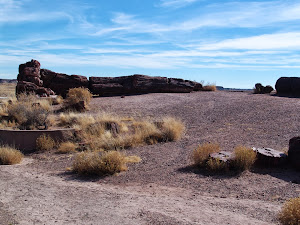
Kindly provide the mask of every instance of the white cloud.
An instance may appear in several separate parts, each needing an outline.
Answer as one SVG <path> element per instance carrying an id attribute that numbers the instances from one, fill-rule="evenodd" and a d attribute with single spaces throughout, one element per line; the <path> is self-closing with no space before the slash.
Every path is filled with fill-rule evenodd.
<path id="1" fill-rule="evenodd" d="M 200 0 L 161 0 L 160 4 L 157 6 L 163 7 L 178 8 L 183 7 L 190 4 Z"/>
<path id="2" fill-rule="evenodd" d="M 241 49 L 264 50 L 270 50 L 268 49 L 274 50 L 278 49 L 293 50 L 300 50 L 300 32 L 289 32 L 285 33 L 269 34 L 255 36 L 244 38 L 230 39 L 214 43 L 199 46 L 199 49 L 204 50 L 210 50 L 231 49 Z"/>

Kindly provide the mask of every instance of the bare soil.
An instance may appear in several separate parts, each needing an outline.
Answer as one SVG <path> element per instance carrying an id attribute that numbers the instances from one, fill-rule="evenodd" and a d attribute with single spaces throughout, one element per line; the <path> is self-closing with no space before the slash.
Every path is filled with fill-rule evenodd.
<path id="1" fill-rule="evenodd" d="M 300 173 L 290 168 L 258 168 L 242 173 L 212 174 L 191 166 L 190 154 L 197 145 L 206 142 L 218 142 L 222 150 L 231 151 L 238 145 L 245 145 L 251 147 L 268 147 L 280 150 L 287 150 L 289 139 L 300 134 L 300 101 L 296 98 L 284 98 L 267 95 L 256 95 L 246 92 L 234 92 L 218 91 L 216 92 L 200 92 L 185 94 L 152 94 L 121 97 L 110 97 L 96 98 L 92 99 L 91 113 L 102 111 L 124 116 L 159 118 L 167 115 L 177 117 L 185 123 L 186 131 L 181 141 L 139 147 L 126 150 L 129 155 L 139 155 L 142 159 L 142 163 L 129 165 L 129 170 L 118 175 L 99 178 L 95 177 L 84 178 L 66 171 L 66 168 L 71 166 L 74 155 L 57 155 L 52 152 L 31 154 L 26 157 L 22 164 L 10 166 L 0 166 L 0 224 L 164 224 L 277 224 L 277 214 L 285 200 L 300 196 Z"/>

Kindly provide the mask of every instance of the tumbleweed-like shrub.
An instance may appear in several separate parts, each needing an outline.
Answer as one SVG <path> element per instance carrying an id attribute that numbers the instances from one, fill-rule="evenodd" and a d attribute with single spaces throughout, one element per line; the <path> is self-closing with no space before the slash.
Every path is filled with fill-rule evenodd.
<path id="1" fill-rule="evenodd" d="M 65 104 L 65 108 L 73 109 L 74 110 L 78 110 L 77 105 L 78 104 L 81 102 L 83 102 L 83 107 L 88 107 L 92 97 L 92 95 L 89 90 L 90 89 L 80 87 L 79 88 L 75 88 L 69 89 L 68 94 L 67 92 L 67 97 L 64 103 Z"/>
<path id="2" fill-rule="evenodd" d="M 58 148 L 57 153 L 62 154 L 64 154 L 76 152 L 77 147 L 78 149 L 78 144 L 68 141 L 69 142 L 64 142 L 60 143 L 59 147 Z"/>
<path id="3" fill-rule="evenodd" d="M 74 161 L 73 166 L 73 171 L 82 175 L 111 175 L 123 171 L 127 171 L 127 163 L 138 162 L 138 158 L 131 157 L 127 157 L 122 153 L 118 151 L 100 152 L 93 152 L 89 151 L 87 152 L 82 152 L 77 155 Z"/>
<path id="4" fill-rule="evenodd" d="M 205 167 L 209 158 L 210 153 L 220 152 L 220 148 L 219 144 L 213 143 L 205 143 L 201 145 L 200 145 L 195 149 L 193 150 L 192 155 L 192 159 L 194 163 L 194 165 L 201 167 Z"/>
<path id="5" fill-rule="evenodd" d="M 205 91 L 216 91 L 217 90 L 216 85 L 206 85 L 202 87 L 202 90 Z"/>
<path id="6" fill-rule="evenodd" d="M 208 170 L 214 172 L 223 172 L 228 170 L 229 168 L 228 169 L 228 165 L 227 163 L 220 160 L 219 159 L 209 158 L 206 163 L 207 167 Z"/>
<path id="7" fill-rule="evenodd" d="M 280 213 L 279 214 L 279 221 L 284 225 L 299 225 L 300 223 L 300 197 L 296 198 L 294 198 L 287 201 L 284 205 Z"/>
<path id="8" fill-rule="evenodd" d="M 256 158 L 256 152 L 255 152 L 250 148 L 243 146 L 237 146 L 234 151 L 234 157 L 232 161 L 232 167 L 236 169 L 242 171 L 250 169 L 255 162 Z"/>
<path id="9" fill-rule="evenodd" d="M 40 151 L 48 151 L 53 149 L 56 145 L 55 141 L 48 135 L 42 134 L 44 135 L 42 135 L 36 139 L 36 148 Z"/>
<path id="10" fill-rule="evenodd" d="M 21 162 L 24 156 L 20 151 L 10 147 L 6 146 L 2 146 L 1 148 L 0 146 L 0 164 L 3 165 L 9 165 L 16 164 Z"/>

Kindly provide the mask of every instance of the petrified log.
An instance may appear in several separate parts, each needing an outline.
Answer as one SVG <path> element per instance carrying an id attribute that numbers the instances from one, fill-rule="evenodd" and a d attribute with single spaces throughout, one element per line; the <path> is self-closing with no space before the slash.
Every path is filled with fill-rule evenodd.
<path id="1" fill-rule="evenodd" d="M 257 94 L 268 94 L 272 92 L 274 90 L 272 86 L 269 85 L 265 86 L 264 87 L 261 83 L 257 83 L 256 82 L 255 87 L 254 93 Z"/>
<path id="2" fill-rule="evenodd" d="M 40 87 L 37 85 L 33 83 L 25 81 L 18 81 L 16 88 L 16 93 L 17 97 L 20 93 L 24 93 L 29 94 L 34 93 L 40 96 L 45 97 L 52 95 L 54 95 L 54 92 L 50 89 L 42 87 Z"/>
<path id="3" fill-rule="evenodd" d="M 202 85 L 199 83 L 191 81 L 181 79 L 161 77 L 154 77 L 143 75 L 136 74 L 131 76 L 115 77 L 90 77 L 90 88 L 91 92 L 95 94 L 106 95 L 111 95 L 134 94 L 152 93 L 175 92 L 185 92 L 198 91 L 202 89 Z"/>
<path id="4" fill-rule="evenodd" d="M 52 89 L 55 93 L 64 97 L 66 97 L 67 91 L 71 88 L 83 87 L 88 88 L 89 81 L 88 81 L 87 77 L 79 75 L 69 75 L 61 73 L 56 73 L 50 70 L 45 69 L 41 69 L 41 79 L 42 79 L 44 83 L 44 87 Z"/>
<path id="5" fill-rule="evenodd" d="M 222 152 L 212 153 L 210 154 L 210 158 L 217 159 L 221 161 L 221 162 L 228 163 L 228 165 L 233 158 L 234 158 L 234 154 L 232 152 L 220 151 Z"/>
<path id="6" fill-rule="evenodd" d="M 293 137 L 291 140 L 290 138 L 289 142 L 288 159 L 292 166 L 299 170 L 300 170 L 300 138 L 299 136 L 297 137 Z"/>
<path id="7" fill-rule="evenodd" d="M 287 95 L 300 96 L 300 77 L 280 77 L 277 81 L 275 87 L 278 95 Z"/>
<path id="8" fill-rule="evenodd" d="M 266 167 L 275 166 L 279 166 L 284 165 L 287 161 L 287 156 L 285 153 L 269 148 L 252 148 L 257 154 L 256 164 L 260 166 Z"/>

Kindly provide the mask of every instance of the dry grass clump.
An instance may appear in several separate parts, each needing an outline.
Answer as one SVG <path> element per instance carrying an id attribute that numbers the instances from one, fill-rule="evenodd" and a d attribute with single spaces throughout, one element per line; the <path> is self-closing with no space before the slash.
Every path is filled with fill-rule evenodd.
<path id="1" fill-rule="evenodd" d="M 82 175 L 111 175 L 123 171 L 127 171 L 127 163 L 133 162 L 137 162 L 135 155 L 135 160 L 127 157 L 122 153 L 118 151 L 110 151 L 108 152 L 82 152 L 77 155 L 73 164 L 73 171 Z"/>
<path id="2" fill-rule="evenodd" d="M 285 203 L 279 215 L 279 219 L 282 224 L 287 225 L 299 225 L 300 223 L 300 197 L 295 198 L 291 199 Z"/>
<path id="3" fill-rule="evenodd" d="M 47 119 L 50 112 L 51 107 L 49 101 L 44 99 L 38 99 L 35 95 L 31 94 L 28 95 L 24 94 L 20 94 L 17 101 L 13 101 L 7 107 L 7 116 L 9 121 L 17 123 L 19 129 L 30 129 L 28 130 L 37 129 L 47 129 L 49 124 Z"/>
<path id="4" fill-rule="evenodd" d="M 207 162 L 209 158 L 210 153 L 220 152 L 220 148 L 219 144 L 213 143 L 205 143 L 203 144 L 198 146 L 192 153 L 192 159 L 195 165 L 201 167 L 205 167 Z"/>
<path id="5" fill-rule="evenodd" d="M 216 91 L 217 90 L 216 85 L 206 85 L 202 87 L 202 90 L 205 91 Z"/>
<path id="6" fill-rule="evenodd" d="M 65 142 L 61 143 L 57 151 L 57 153 L 62 154 L 64 154 L 76 152 L 77 147 L 78 149 L 78 144 L 68 141 L 69 142 Z"/>
<path id="7" fill-rule="evenodd" d="M 0 146 L 0 164 L 3 165 L 9 165 L 16 164 L 21 162 L 24 156 L 20 151 L 10 147 L 6 146 L 2 146 L 1 148 Z"/>
<path id="8" fill-rule="evenodd" d="M 170 117 L 163 118 L 160 122 L 156 122 L 145 120 L 138 121 L 131 118 L 130 119 L 108 114 L 101 114 L 94 116 L 87 114 L 67 113 L 62 113 L 59 117 L 59 125 L 63 126 L 76 128 L 80 131 L 78 135 L 83 142 L 88 143 L 90 149 L 93 150 L 97 149 L 114 150 L 127 148 L 147 144 L 154 144 L 161 142 L 174 141 L 180 139 L 185 128 L 184 124 L 180 121 Z"/>
<path id="9" fill-rule="evenodd" d="M 92 95 L 89 90 L 90 89 L 80 87 L 79 88 L 75 88 L 69 89 L 68 94 L 67 92 L 67 97 L 64 103 L 65 104 L 65 108 L 76 110 L 80 110 L 75 106 L 81 102 L 83 102 L 83 107 L 88 108 L 90 102 L 92 97 Z"/>
<path id="10" fill-rule="evenodd" d="M 234 151 L 234 158 L 232 161 L 232 166 L 236 169 L 241 171 L 245 170 L 250 169 L 255 162 L 256 158 L 256 152 L 255 152 L 250 148 L 248 148 L 244 146 L 237 146 Z"/>
<path id="11" fill-rule="evenodd" d="M 213 172 L 217 172 L 224 171 L 228 170 L 228 165 L 227 163 L 220 160 L 219 159 L 209 158 L 206 163 L 207 167 L 207 169 Z"/>
<path id="12" fill-rule="evenodd" d="M 41 151 L 48 151 L 53 149 L 56 145 L 55 141 L 48 135 L 44 134 L 42 135 L 36 139 L 36 148 Z"/>

